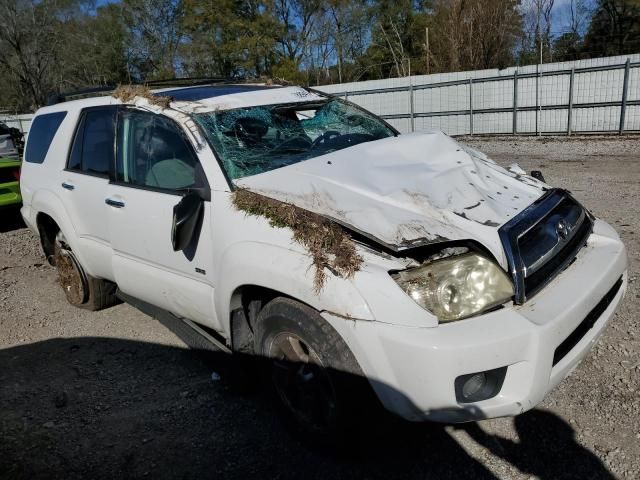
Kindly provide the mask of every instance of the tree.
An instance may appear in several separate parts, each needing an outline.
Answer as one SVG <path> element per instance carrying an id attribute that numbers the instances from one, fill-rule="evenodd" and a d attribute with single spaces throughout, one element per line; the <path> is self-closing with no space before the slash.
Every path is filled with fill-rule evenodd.
<path id="1" fill-rule="evenodd" d="M 583 58 L 583 43 L 582 38 L 579 33 L 571 32 L 567 32 L 562 34 L 553 41 L 553 54 L 556 61 L 574 61 Z"/>
<path id="2" fill-rule="evenodd" d="M 59 39 L 54 35 L 57 21 L 54 14 L 58 12 L 58 5 L 54 2 L 34 2 L 23 0 L 0 0 L 0 10 L 4 13 L 0 14 L 0 69 L 4 83 L 2 91 L 2 103 L 17 108 L 35 108 L 45 103 L 48 94 L 53 88 L 55 82 L 53 70 L 56 60 L 56 53 L 60 48 Z"/>
<path id="3" fill-rule="evenodd" d="M 475 38 L 477 45 L 477 53 L 471 57 L 477 59 L 471 68 L 478 69 L 497 68 L 501 69 L 513 64 L 515 47 L 522 30 L 522 18 L 519 8 L 519 0 L 488 0 L 474 5 L 476 11 L 475 16 L 476 26 L 474 36 L 469 38 L 469 48 L 473 47 Z"/>
<path id="4" fill-rule="evenodd" d="M 128 83 L 132 82 L 131 63 L 131 58 L 127 56 L 129 40 L 129 32 L 125 23 L 124 12 L 119 4 L 108 4 L 97 9 L 94 15 L 80 13 L 64 23 L 64 34 L 67 47 L 59 54 L 64 59 L 61 63 L 62 70 L 60 74 L 66 90 L 79 89 L 87 86 L 114 85 L 121 83 Z"/>
<path id="5" fill-rule="evenodd" d="M 276 22 L 280 26 L 281 30 L 275 39 L 281 56 L 288 59 L 298 65 L 300 65 L 304 56 L 308 55 L 311 41 L 320 8 L 322 4 L 321 0 L 275 0 L 273 10 Z"/>
<path id="6" fill-rule="evenodd" d="M 598 0 L 591 22 L 584 41 L 584 52 L 592 56 L 623 55 L 640 51 L 640 0 Z"/>
<path id="7" fill-rule="evenodd" d="M 184 10 L 181 0 L 123 0 L 122 5 L 125 21 L 130 37 L 129 41 L 128 54 L 136 77 L 141 80 L 156 78 L 175 77 L 178 70 L 177 53 L 183 34 L 180 28 Z"/>
<path id="8" fill-rule="evenodd" d="M 553 42 L 551 30 L 552 22 L 552 11 L 556 0 L 527 0 L 523 3 L 525 27 L 524 29 L 520 51 L 520 61 L 523 63 L 538 63 L 542 60 L 548 62 L 553 60 L 552 53 L 553 55 L 552 44 Z"/>
<path id="9" fill-rule="evenodd" d="M 503 68 L 513 63 L 516 45 L 522 34 L 522 19 L 519 2 L 515 0 L 438 0 L 434 6 L 433 15 L 429 20 L 432 37 L 432 57 L 437 71 L 451 71 L 493 68 Z"/>
<path id="10" fill-rule="evenodd" d="M 557 37 L 553 40 L 553 56 L 556 61 L 568 61 L 577 60 L 584 57 L 583 33 L 590 20 L 590 12 L 584 0 L 570 0 L 565 10 L 567 19 L 564 26 L 564 31 Z"/>
<path id="11" fill-rule="evenodd" d="M 379 0 L 374 2 L 369 11 L 369 15 L 371 27 L 371 40 L 365 54 L 358 61 L 361 72 L 358 77 L 363 79 L 372 78 L 381 78 L 393 76 L 405 76 L 409 74 L 409 64 L 412 57 L 418 55 L 417 49 L 418 43 L 414 43 L 414 39 L 411 34 L 416 17 L 413 0 Z"/>
<path id="12" fill-rule="evenodd" d="M 324 8 L 325 25 L 328 43 L 335 59 L 335 66 L 333 70 L 337 75 L 337 82 L 352 81 L 356 73 L 355 66 L 357 59 L 361 57 L 365 51 L 369 29 L 369 18 L 365 0 L 328 0 Z M 319 35 L 324 34 L 321 29 Z M 326 70 L 331 72 L 331 68 Z M 325 66 L 327 62 L 325 58 Z"/>
<path id="13" fill-rule="evenodd" d="M 44 104 L 50 93 L 95 86 L 179 76 L 219 76 L 229 78 L 253 78 L 268 77 L 300 83 L 324 84 L 437 72 L 506 67 L 514 63 L 516 54 L 521 62 L 538 62 L 542 51 L 544 60 L 581 58 L 591 54 L 610 55 L 640 50 L 639 20 L 640 0 L 598 0 L 591 24 L 588 28 L 586 0 L 568 0 L 570 16 L 566 32 L 554 38 L 551 29 L 554 0 L 118 0 L 96 8 L 94 0 L 0 0 L 3 14 L 0 18 L 0 78 L 4 87 L 0 94 L 0 105 L 29 110 Z M 424 40 L 428 28 L 429 42 Z"/>
<path id="14" fill-rule="evenodd" d="M 123 75 L 125 62 L 121 62 L 117 57 L 122 54 L 122 43 L 118 37 L 118 29 L 108 21 L 108 15 L 93 16 L 86 13 L 92 9 L 91 0 L 0 0 L 0 52 L 0 75 L 3 85 L 0 95 L 0 104 L 18 110 L 31 110 L 46 104 L 49 96 L 62 90 L 120 79 Z M 110 7 L 103 12 L 111 11 Z"/>
<path id="15" fill-rule="evenodd" d="M 278 56 L 276 52 L 276 39 L 282 30 L 275 20 L 272 3 L 258 0 L 218 0 L 207 2 L 195 0 L 184 0 L 185 13 L 182 23 L 185 34 L 185 41 L 181 48 L 182 67 L 188 75 L 220 75 L 226 77 L 269 75 Z"/>

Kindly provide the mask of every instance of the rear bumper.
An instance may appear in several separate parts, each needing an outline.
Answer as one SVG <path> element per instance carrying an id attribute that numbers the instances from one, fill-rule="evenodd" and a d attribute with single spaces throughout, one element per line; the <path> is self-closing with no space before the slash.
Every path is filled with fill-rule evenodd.
<path id="1" fill-rule="evenodd" d="M 21 203 L 22 199 L 20 191 L 19 182 L 14 182 L 4 183 L 0 184 L 0 207 L 4 207 L 8 206 L 17 205 Z"/>
<path id="2" fill-rule="evenodd" d="M 341 334 L 351 348 L 381 401 L 387 409 L 411 421 L 430 420 L 448 422 L 460 422 L 519 414 L 539 404 L 546 394 L 575 369 L 601 335 L 622 299 L 627 285 L 626 266 L 626 250 L 613 229 L 602 222 L 596 222 L 594 232 L 574 263 L 561 273 L 539 293 L 524 305 L 507 307 L 481 316 L 432 328 L 410 328 L 379 322 L 346 322 L 341 318 L 324 315 Z M 507 366 L 504 382 L 496 397 L 473 403 L 461 403 L 456 399 L 454 380 L 462 375 L 496 369 Z M 603 309 L 598 305 L 620 278 L 622 283 Z M 585 331 L 583 321 L 595 311 L 597 316 Z M 562 358 L 553 359 L 557 348 L 563 344 L 565 352 Z M 570 335 L 570 349 L 565 349 Z M 579 336 L 571 334 L 578 330 Z"/>

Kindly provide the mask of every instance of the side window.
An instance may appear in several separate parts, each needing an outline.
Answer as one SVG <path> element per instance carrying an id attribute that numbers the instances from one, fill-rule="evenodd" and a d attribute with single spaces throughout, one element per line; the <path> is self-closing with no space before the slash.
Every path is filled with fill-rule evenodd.
<path id="1" fill-rule="evenodd" d="M 109 108 L 92 109 L 84 112 L 80 119 L 67 165 L 68 169 L 95 175 L 107 176 L 114 159 L 114 147 L 115 131 L 116 109 L 109 106 Z"/>
<path id="2" fill-rule="evenodd" d="M 27 141 L 26 149 L 24 157 L 26 162 L 39 164 L 43 163 L 51 143 L 61 123 L 68 112 L 56 112 L 54 113 L 38 115 L 34 120 L 30 128 Z"/>
<path id="3" fill-rule="evenodd" d="M 196 155 L 177 125 L 168 118 L 155 114 L 131 110 L 122 111 L 118 128 L 118 138 L 116 166 L 116 181 L 138 186 L 177 191 L 202 186 L 204 176 Z"/>

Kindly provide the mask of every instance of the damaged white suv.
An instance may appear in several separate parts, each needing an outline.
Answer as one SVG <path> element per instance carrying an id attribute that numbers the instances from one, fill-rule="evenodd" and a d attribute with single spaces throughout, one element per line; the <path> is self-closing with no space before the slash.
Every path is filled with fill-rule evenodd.
<path id="1" fill-rule="evenodd" d="M 627 283 L 625 247 L 612 227 L 594 217 L 565 190 L 554 188 L 517 170 L 508 170 L 437 131 L 402 135 L 383 120 L 348 102 L 299 87 L 219 84 L 148 91 L 134 88 L 104 96 L 59 103 L 38 110 L 29 134 L 21 180 L 24 220 L 40 238 L 45 255 L 58 267 L 67 298 L 77 306 L 95 309 L 111 305 L 118 297 L 154 314 L 180 319 L 204 337 L 237 354 L 268 360 L 268 373 L 282 406 L 302 425 L 319 431 L 349 420 L 358 407 L 352 389 L 358 378 L 365 378 L 385 408 L 406 419 L 455 422 L 518 414 L 532 408 L 585 357 L 620 303 Z"/>

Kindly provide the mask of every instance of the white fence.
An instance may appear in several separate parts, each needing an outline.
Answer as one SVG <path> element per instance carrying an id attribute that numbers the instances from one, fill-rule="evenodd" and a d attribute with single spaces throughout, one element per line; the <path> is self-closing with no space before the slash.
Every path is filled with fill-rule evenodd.
<path id="1" fill-rule="evenodd" d="M 405 77 L 314 87 L 319 90 L 341 96 L 383 117 L 402 132 L 434 128 L 442 130 L 452 135 L 467 134 L 557 134 L 588 133 L 619 133 L 640 131 L 640 54 L 510 68 L 503 70 L 486 70 Z"/>

